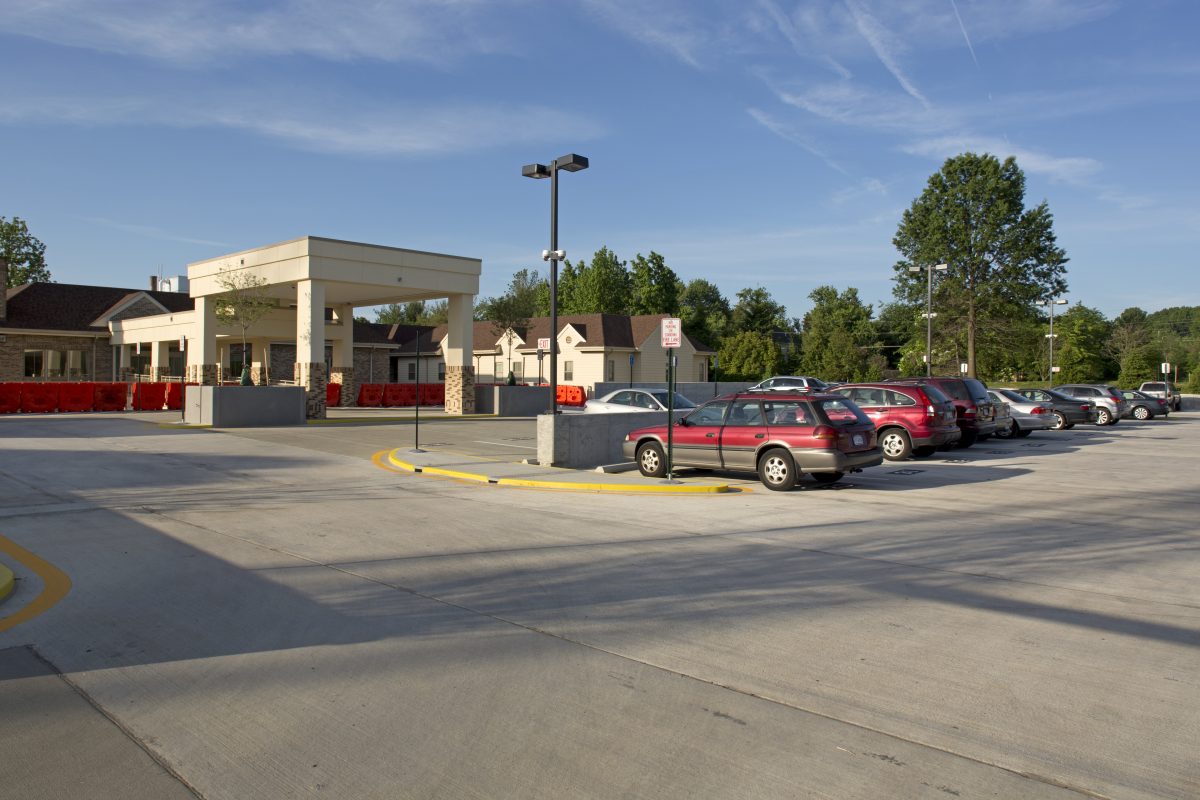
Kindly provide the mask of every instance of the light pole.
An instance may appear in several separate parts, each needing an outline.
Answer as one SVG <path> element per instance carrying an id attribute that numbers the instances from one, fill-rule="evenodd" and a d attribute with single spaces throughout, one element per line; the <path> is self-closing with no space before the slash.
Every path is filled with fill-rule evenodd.
<path id="1" fill-rule="evenodd" d="M 550 261 L 550 321 L 551 333 L 550 356 L 550 391 L 551 399 L 550 414 L 558 414 L 557 403 L 557 274 L 558 262 L 566 257 L 564 251 L 558 249 L 558 218 L 557 203 L 559 171 L 577 172 L 589 168 L 588 158 L 574 154 L 567 154 L 556 159 L 548 166 L 539 163 L 524 165 L 522 169 L 522 176 L 536 179 L 551 178 L 551 212 L 550 249 L 543 252 L 543 259 Z"/>
<path id="2" fill-rule="evenodd" d="M 932 319 L 935 315 L 932 311 L 932 276 L 934 271 L 946 271 L 949 266 L 945 263 L 930 265 L 909 265 L 908 270 L 914 273 L 924 270 L 927 274 L 927 310 L 925 314 L 927 321 L 927 337 L 925 354 L 926 372 L 926 378 L 931 376 Z"/>
<path id="3" fill-rule="evenodd" d="M 1054 366 L 1053 359 L 1055 334 L 1054 333 L 1054 307 L 1057 305 L 1064 305 L 1069 302 L 1064 299 L 1058 299 L 1053 298 L 1042 301 L 1036 301 L 1036 305 L 1049 307 L 1049 332 L 1046 336 L 1049 341 L 1049 367 L 1048 388 L 1052 387 L 1054 383 Z"/>

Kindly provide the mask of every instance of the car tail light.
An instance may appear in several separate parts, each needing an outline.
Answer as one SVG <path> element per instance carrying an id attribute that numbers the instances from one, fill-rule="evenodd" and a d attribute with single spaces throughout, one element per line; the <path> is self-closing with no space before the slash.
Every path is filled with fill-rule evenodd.
<path id="1" fill-rule="evenodd" d="M 833 427 L 826 425 L 819 425 L 813 429 L 812 437 L 815 439 L 830 442 L 836 442 L 838 436 L 837 432 Z"/>
<path id="2" fill-rule="evenodd" d="M 937 411 L 933 405 L 927 405 L 927 416 L 932 418 L 937 416 Z"/>
<path id="3" fill-rule="evenodd" d="M 1082 404 L 1080 408 L 1082 409 L 1080 410 L 1087 412 L 1091 410 L 1091 405 L 1089 404 Z"/>
<path id="4" fill-rule="evenodd" d="M 970 407 L 963 410 L 963 417 L 975 417 L 977 409 L 974 407 Z"/>
<path id="5" fill-rule="evenodd" d="M 1044 407 L 1040 406 L 1034 406 L 1030 411 L 1031 414 L 1038 415 L 1048 413 L 1048 409 Z"/>

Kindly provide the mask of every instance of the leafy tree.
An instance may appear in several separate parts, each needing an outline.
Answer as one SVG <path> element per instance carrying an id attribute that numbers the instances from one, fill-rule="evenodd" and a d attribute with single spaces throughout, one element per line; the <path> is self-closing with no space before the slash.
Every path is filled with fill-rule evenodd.
<path id="1" fill-rule="evenodd" d="M 1131 307 L 1124 310 L 1113 322 L 1110 336 L 1106 346 L 1112 358 L 1119 363 L 1123 362 L 1126 355 L 1133 350 L 1148 343 L 1150 338 L 1150 333 L 1147 326 L 1147 315 L 1145 311 L 1137 307 Z"/>
<path id="2" fill-rule="evenodd" d="M 8 260 L 8 275 L 6 288 L 37 282 L 51 282 L 51 276 L 45 261 L 45 245 L 28 231 L 26 221 L 14 216 L 11 221 L 0 216 L 0 255 Z"/>
<path id="3" fill-rule="evenodd" d="M 495 320 L 501 316 L 509 316 L 515 319 L 526 319 L 540 315 L 542 290 L 545 286 L 548 300 L 548 279 L 540 276 L 536 270 L 521 269 L 514 274 L 504 294 L 494 298 L 485 298 L 476 305 L 475 315 L 478 320 Z"/>
<path id="4" fill-rule="evenodd" d="M 731 318 L 731 329 L 736 332 L 752 331 L 769 335 L 773 331 L 786 330 L 789 326 L 785 307 L 775 301 L 765 288 L 757 288 L 745 288 L 737 293 L 738 302 L 733 308 Z"/>
<path id="5" fill-rule="evenodd" d="M 923 307 L 919 310 L 912 304 L 900 302 L 882 303 L 875 321 L 875 336 L 882 354 L 886 357 L 889 367 L 894 368 L 899 366 L 902 353 L 907 349 L 906 344 L 914 341 L 919 334 L 923 337 L 925 331 L 917 329 Z M 920 343 L 920 354 L 924 352 L 924 338 Z"/>
<path id="6" fill-rule="evenodd" d="M 1161 374 L 1160 369 L 1163 358 L 1161 349 L 1153 345 L 1143 345 L 1128 352 L 1121 364 L 1120 372 L 1117 381 L 1120 386 L 1135 388 L 1145 381 L 1161 380 Z"/>
<path id="7" fill-rule="evenodd" d="M 243 360 L 241 385 L 251 385 L 250 364 L 246 355 L 249 351 L 247 341 L 247 333 L 259 320 L 277 306 L 276 300 L 267 294 L 268 280 L 244 271 L 233 272 L 222 267 L 216 281 L 222 290 L 215 298 L 214 311 L 217 321 L 222 324 L 239 328 L 241 332 Z"/>
<path id="8" fill-rule="evenodd" d="M 638 253 L 631 263 L 631 293 L 630 314 L 678 314 L 680 309 L 679 282 L 677 275 L 665 263 L 663 256 L 652 250 L 647 258 Z"/>
<path id="9" fill-rule="evenodd" d="M 1115 365 L 1109 355 L 1108 345 L 1111 335 L 1111 325 L 1100 311 L 1077 303 L 1055 318 L 1055 365 L 1061 368 L 1057 376 L 1048 376 L 1055 383 L 1091 382 L 1103 380 L 1115 373 Z M 1043 338 L 1043 350 L 1041 358 L 1041 375 L 1047 375 L 1048 361 L 1047 340 Z M 1043 337 L 1047 330 L 1043 327 Z"/>
<path id="10" fill-rule="evenodd" d="M 940 328 L 958 326 L 965 331 L 965 353 L 969 376 L 976 376 L 976 353 L 984 319 L 1005 319 L 1014 308 L 1065 292 L 1066 254 L 1056 243 L 1052 216 L 1045 202 L 1027 211 L 1024 205 L 1025 177 L 1012 156 L 1001 163 L 994 155 L 965 153 L 947 160 L 939 172 L 930 177 L 926 188 L 903 215 L 893 243 L 904 258 L 895 265 L 896 297 L 913 304 L 925 299 L 927 275 L 923 271 L 912 273 L 908 267 L 947 263 L 950 269 L 935 274 L 935 307 Z"/>
<path id="11" fill-rule="evenodd" d="M 631 280 L 624 262 L 620 261 L 615 253 L 602 246 L 594 255 L 590 264 L 586 264 L 581 260 L 572 268 L 567 266 L 560 276 L 559 288 L 560 292 L 559 305 L 560 313 L 575 314 L 604 313 L 627 314 L 631 304 Z"/>
<path id="12" fill-rule="evenodd" d="M 714 284 L 704 279 L 693 279 L 679 293 L 681 325 L 686 333 L 711 346 L 717 346 L 730 326 L 731 309 L 728 301 Z"/>
<path id="13" fill-rule="evenodd" d="M 435 325 L 442 324 L 448 321 L 448 301 L 413 301 L 402 304 L 390 304 L 377 309 L 375 323 L 411 325 Z"/>
<path id="14" fill-rule="evenodd" d="M 778 373 L 780 364 L 780 353 L 771 336 L 766 333 L 751 331 L 743 331 L 724 339 L 719 350 L 719 360 L 723 377 L 728 380 L 760 380 Z"/>
<path id="15" fill-rule="evenodd" d="M 802 319 L 802 356 L 800 360 L 801 372 L 830 379 L 851 380 L 878 379 L 882 377 L 877 355 L 875 328 L 871 320 L 872 307 L 861 304 L 856 288 L 849 288 L 841 294 L 833 286 L 820 286 L 809 294 L 814 306 Z"/>

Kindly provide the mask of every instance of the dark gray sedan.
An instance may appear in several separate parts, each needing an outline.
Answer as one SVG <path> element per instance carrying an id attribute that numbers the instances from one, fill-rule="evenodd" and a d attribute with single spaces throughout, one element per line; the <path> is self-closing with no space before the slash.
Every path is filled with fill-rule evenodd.
<path id="1" fill-rule="evenodd" d="M 1001 392 L 1013 392 L 1025 398 L 1050 406 L 1054 419 L 1053 430 L 1063 430 L 1072 428 L 1076 423 L 1094 423 L 1097 417 L 1095 405 L 1089 401 L 1077 399 L 1053 390 L 1041 389 L 1005 389 Z"/>

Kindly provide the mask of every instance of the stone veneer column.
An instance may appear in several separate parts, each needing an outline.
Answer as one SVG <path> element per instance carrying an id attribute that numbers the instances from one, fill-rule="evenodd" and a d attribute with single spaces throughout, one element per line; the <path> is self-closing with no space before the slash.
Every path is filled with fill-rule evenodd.
<path id="1" fill-rule="evenodd" d="M 342 387 L 341 392 L 340 407 L 351 407 L 355 405 L 357 400 L 358 386 L 354 368 L 349 366 L 338 366 L 334 365 L 330 375 L 330 383 L 339 383 Z"/>
<path id="2" fill-rule="evenodd" d="M 186 377 L 186 382 L 204 385 L 218 385 L 220 365 L 215 363 L 210 364 L 190 364 L 187 366 Z"/>
<path id="3" fill-rule="evenodd" d="M 303 386 L 306 390 L 306 418 L 321 419 L 326 418 L 326 390 L 328 381 L 325 372 L 325 364 L 321 362 L 297 362 L 295 366 L 295 377 L 297 385 Z"/>
<path id="4" fill-rule="evenodd" d="M 461 366 L 447 365 L 445 380 L 445 413 L 455 415 L 474 414 L 476 409 L 475 400 L 475 378 L 473 366 Z"/>

